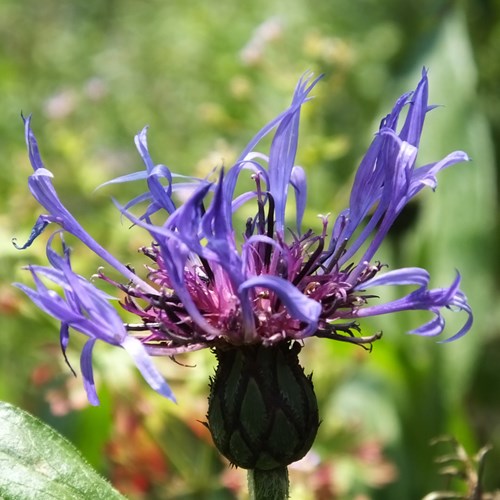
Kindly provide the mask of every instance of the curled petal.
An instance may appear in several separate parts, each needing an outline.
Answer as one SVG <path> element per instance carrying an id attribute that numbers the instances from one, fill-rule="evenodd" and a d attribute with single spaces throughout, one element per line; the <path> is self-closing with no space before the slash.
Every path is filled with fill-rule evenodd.
<path id="1" fill-rule="evenodd" d="M 264 179 L 266 186 L 269 186 L 269 181 L 268 174 L 264 167 L 254 160 L 254 158 L 262 156 L 254 153 L 235 163 L 228 171 L 225 177 L 224 188 L 224 198 L 232 201 L 238 178 L 242 170 L 250 170 Z"/>
<path id="2" fill-rule="evenodd" d="M 446 343 L 451 342 L 457 340 L 466 334 L 472 328 L 473 320 L 473 316 L 472 311 L 469 305 L 465 306 L 457 306 L 459 309 L 464 310 L 469 314 L 467 320 L 463 326 L 456 334 L 449 338 L 441 341 L 441 343 Z"/>
<path id="3" fill-rule="evenodd" d="M 49 269 L 34 265 L 30 268 L 36 287 L 36 291 L 21 284 L 14 284 L 30 297 L 35 304 L 49 314 L 61 321 L 60 338 L 61 349 L 67 364 L 66 351 L 69 339 L 69 327 L 89 337 L 81 353 L 81 369 L 85 387 L 90 403 L 94 405 L 99 404 L 94 382 L 92 366 L 92 351 L 96 341 L 100 340 L 112 345 L 123 347 L 131 356 L 139 369 L 152 388 L 173 400 L 173 396 L 166 382 L 160 380 L 160 376 L 147 356 L 146 352 L 139 341 L 128 334 L 119 315 L 109 302 L 107 294 L 97 289 L 94 285 L 72 271 L 69 260 L 69 251 L 63 246 L 65 255 L 59 256 L 53 250 L 48 249 L 49 260 L 54 267 Z M 39 275 L 49 279 L 62 288 L 64 297 L 45 286 Z"/>
<path id="4" fill-rule="evenodd" d="M 161 251 L 166 268 L 173 288 L 181 300 L 186 310 L 190 315 L 194 322 L 196 323 L 209 334 L 215 336 L 220 334 L 219 330 L 210 324 L 200 312 L 193 300 L 186 285 L 184 277 L 184 270 L 189 253 L 185 245 L 181 242 L 175 239 L 165 240 L 161 245 Z"/>
<path id="5" fill-rule="evenodd" d="M 174 230 L 178 231 L 184 241 L 190 241 L 189 246 L 197 252 L 201 252 L 200 235 L 200 230 L 202 218 L 204 210 L 203 205 L 203 201 L 211 188 L 211 184 L 207 183 L 199 186 L 192 195 L 180 208 L 175 211 L 167 221 L 165 227 L 170 230 Z"/>
<path id="6" fill-rule="evenodd" d="M 31 231 L 30 235 L 26 241 L 23 245 L 19 245 L 16 238 L 12 238 L 12 242 L 16 249 L 23 250 L 31 246 L 34 240 L 44 231 L 47 226 L 51 221 L 49 217 L 43 215 L 39 216 Z"/>
<path id="7" fill-rule="evenodd" d="M 446 308 L 451 310 L 463 311 L 467 313 L 467 319 L 462 329 L 446 341 L 456 340 L 469 331 L 473 322 L 472 311 L 463 292 L 459 289 L 460 281 L 459 273 L 449 288 L 428 289 L 426 284 L 402 298 L 383 304 L 361 308 L 353 312 L 353 317 L 367 317 L 393 313 L 402 311 L 417 310 L 430 311 L 436 315 L 436 319 L 410 332 L 419 335 L 433 336 L 442 333 L 444 326 L 444 321 L 441 317 L 441 309 Z M 425 282 L 427 278 L 418 268 L 410 268 L 400 273 L 396 271 L 388 273 L 380 278 L 378 284 L 396 285 L 405 284 L 419 284 Z M 372 283 L 378 283 L 376 278 L 372 281 L 371 286 L 376 286 Z"/>
<path id="8" fill-rule="evenodd" d="M 423 336 L 436 336 L 442 333 L 444 329 L 445 325 L 445 321 L 441 314 L 437 310 L 435 313 L 435 318 L 420 327 L 407 332 L 409 334 Z"/>
<path id="9" fill-rule="evenodd" d="M 61 322 L 60 333 L 59 337 L 60 339 L 60 345 L 66 365 L 69 367 L 75 377 L 77 376 L 75 371 L 71 365 L 67 357 L 66 353 L 67 347 L 69 343 L 69 326 L 66 322 Z"/>
<path id="10" fill-rule="evenodd" d="M 356 288 L 364 290 L 378 286 L 395 285 L 417 285 L 423 287 L 427 286 L 430 280 L 430 275 L 425 269 L 419 268 L 404 268 L 392 271 L 391 271 L 375 277 L 366 281 Z"/>
<path id="11" fill-rule="evenodd" d="M 427 186 L 434 190 L 436 188 L 437 184 L 436 174 L 441 170 L 460 162 L 469 161 L 469 156 L 464 152 L 460 151 L 456 151 L 444 157 L 441 161 L 424 166 L 415 169 L 412 175 L 411 184 L 408 196 L 411 198 L 417 194 L 423 187 Z"/>
<path id="12" fill-rule="evenodd" d="M 135 338 L 129 336 L 123 341 L 122 346 L 130 356 L 146 381 L 155 391 L 176 403 L 175 396 L 163 377 L 156 368 L 141 342 L 136 338 Z"/>
<path id="13" fill-rule="evenodd" d="M 147 144 L 147 135 L 148 127 L 146 126 L 135 136 L 134 141 L 137 149 L 146 167 L 148 174 L 150 174 L 154 167 L 154 164 L 150 156 Z"/>
<path id="14" fill-rule="evenodd" d="M 98 406 L 100 402 L 96 391 L 93 373 L 92 360 L 92 353 L 96 340 L 91 338 L 87 341 L 82 350 L 80 361 L 80 365 L 83 379 L 84 387 L 86 391 L 88 399 L 91 405 Z"/>
<path id="15" fill-rule="evenodd" d="M 53 173 L 43 167 L 36 139 L 30 127 L 30 116 L 25 121 L 25 131 L 30 160 L 35 172 L 30 177 L 28 182 L 30 190 L 34 197 L 49 213 L 39 218 L 32 231 L 27 243 L 17 248 L 24 248 L 30 245 L 46 226 L 50 222 L 54 222 L 60 225 L 63 229 L 72 234 L 86 245 L 101 258 L 145 291 L 151 293 L 155 291 L 151 286 L 142 280 L 92 238 L 83 228 L 61 202 L 52 184 Z"/>
<path id="16" fill-rule="evenodd" d="M 305 295 L 288 281 L 277 276 L 265 275 L 249 278 L 240 286 L 239 291 L 241 291 L 257 287 L 261 287 L 269 289 L 276 293 L 285 306 L 292 317 L 308 324 L 308 326 L 303 332 L 303 338 L 312 335 L 317 328 L 317 323 L 322 310 L 321 304 Z"/>
<path id="17" fill-rule="evenodd" d="M 185 234 L 180 232 L 176 232 L 167 228 L 150 224 L 135 218 L 131 213 L 127 212 L 116 203 L 118 207 L 126 217 L 139 226 L 149 231 L 159 245 L 164 264 L 172 287 L 193 320 L 196 323 L 210 335 L 216 336 L 221 333 L 205 319 L 196 306 L 188 290 L 184 277 L 184 272 L 188 257 L 191 252 L 199 252 L 204 253 L 201 244 L 194 234 Z"/>
<path id="18" fill-rule="evenodd" d="M 172 175 L 169 169 L 163 165 L 159 165 L 155 166 L 150 156 L 147 144 L 147 127 L 144 127 L 140 133 L 135 136 L 135 143 L 146 167 L 147 173 L 147 182 L 153 199 L 159 209 L 160 207 L 171 213 L 175 210 L 175 206 L 171 197 L 172 193 Z M 167 185 L 165 188 L 160 182 L 159 178 L 163 178 L 167 180 Z"/>
<path id="19" fill-rule="evenodd" d="M 166 166 L 162 165 L 157 165 L 152 170 L 148 177 L 148 186 L 152 195 L 152 197 L 155 201 L 157 205 L 165 210 L 169 213 L 173 213 L 176 207 L 171 197 L 172 193 L 172 177 L 170 172 Z M 165 188 L 160 181 L 161 178 L 166 179 L 168 184 Z"/>
<path id="20" fill-rule="evenodd" d="M 256 191 L 250 191 L 242 194 L 237 197 L 233 200 L 231 204 L 231 208 L 233 213 L 237 210 L 244 204 L 250 200 L 256 198 L 258 195 Z"/>

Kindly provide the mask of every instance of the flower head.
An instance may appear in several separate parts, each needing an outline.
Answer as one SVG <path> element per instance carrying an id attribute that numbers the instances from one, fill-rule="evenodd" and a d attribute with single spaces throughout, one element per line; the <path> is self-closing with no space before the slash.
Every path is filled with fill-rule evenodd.
<path id="1" fill-rule="evenodd" d="M 448 340 L 456 340 L 472 327 L 472 311 L 460 287 L 459 274 L 448 288 L 429 289 L 430 276 L 424 269 L 408 268 L 383 273 L 383 265 L 374 258 L 388 231 L 406 204 L 425 186 L 435 189 L 437 172 L 469 157 L 459 150 L 436 162 L 416 168 L 416 159 L 426 114 L 434 107 L 428 105 L 428 81 L 425 69 L 415 91 L 401 96 L 383 121 L 356 173 L 348 207 L 333 222 L 322 216 L 323 228 L 318 234 L 300 229 L 306 204 L 307 184 L 304 170 L 295 164 L 301 109 L 318 80 L 306 75 L 298 83 L 290 107 L 259 131 L 231 168 L 217 172 L 215 180 L 177 176 L 164 165 L 154 164 L 148 150 L 145 128 L 136 137 L 135 143 L 147 169 L 106 183 L 145 180 L 149 190 L 118 209 L 135 224 L 149 231 L 153 243 L 140 249 L 148 260 L 144 278 L 133 272 L 102 247 L 79 224 L 60 201 L 52 183 L 52 174 L 43 166 L 29 118 L 25 120 L 27 144 L 34 172 L 29 181 L 31 192 L 48 213 L 39 218 L 24 249 L 41 233 L 48 223 L 56 222 L 125 276 L 128 282 L 117 282 L 100 271 L 98 276 L 124 292 L 122 307 L 139 318 L 135 324 L 123 324 L 108 297 L 71 271 L 68 251 L 61 258 L 48 246 L 49 267 L 30 266 L 37 290 L 19 285 L 38 306 L 62 322 L 61 344 L 65 350 L 70 326 L 90 337 L 82 355 L 82 370 L 89 386 L 90 354 L 96 339 L 127 349 L 150 384 L 167 397 L 173 396 L 157 379 L 144 355 L 167 356 L 204 348 L 261 344 L 268 347 L 287 340 L 299 340 L 314 336 L 365 344 L 380 336 L 357 337 L 359 318 L 409 310 L 431 311 L 435 318 L 408 333 L 432 337 L 444 332 L 443 309 L 462 310 L 468 315 L 463 327 Z M 413 285 L 415 290 L 399 299 L 384 304 L 366 292 L 377 286 Z M 254 216 L 248 219 L 244 228 L 235 227 L 235 213 L 243 205 L 252 205 Z M 290 188 L 295 191 L 296 217 L 295 228 L 287 226 L 286 213 Z M 255 188 L 236 196 L 236 185 L 241 174 L 249 173 Z M 40 275 L 63 287 L 65 299 L 58 298 L 42 284 Z M 259 142 L 275 129 L 268 156 L 254 151 Z M 129 211 L 141 202 L 149 203 L 143 215 L 135 216 Z M 152 215 L 160 211 L 166 214 L 162 224 L 153 224 Z M 178 206 L 176 192 L 180 190 L 190 193 Z M 402 126 L 398 123 L 405 108 L 406 112 Z"/>

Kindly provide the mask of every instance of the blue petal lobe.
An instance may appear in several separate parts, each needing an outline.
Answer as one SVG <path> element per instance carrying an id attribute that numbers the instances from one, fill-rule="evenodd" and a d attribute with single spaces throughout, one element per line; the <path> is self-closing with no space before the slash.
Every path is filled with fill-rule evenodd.
<path id="1" fill-rule="evenodd" d="M 84 386 L 87 394 L 87 397 L 91 405 L 96 406 L 100 404 L 96 391 L 93 373 L 92 360 L 92 353 L 96 340 L 97 339 L 89 339 L 83 347 L 81 356 L 80 363 Z"/>
<path id="2" fill-rule="evenodd" d="M 130 356 L 148 384 L 156 391 L 174 402 L 176 402 L 175 396 L 167 383 L 154 365 L 152 360 L 147 353 L 145 348 L 138 339 L 131 337 L 127 337 L 121 344 Z"/>

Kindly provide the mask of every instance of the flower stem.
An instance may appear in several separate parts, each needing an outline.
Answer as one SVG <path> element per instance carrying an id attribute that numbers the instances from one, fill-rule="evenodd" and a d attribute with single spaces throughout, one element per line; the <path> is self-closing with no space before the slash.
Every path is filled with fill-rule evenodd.
<path id="1" fill-rule="evenodd" d="M 289 497 L 289 480 L 287 467 L 282 467 L 270 470 L 265 470 L 253 469 L 249 470 L 247 475 L 248 479 L 249 497 L 250 500 L 287 500 Z"/>

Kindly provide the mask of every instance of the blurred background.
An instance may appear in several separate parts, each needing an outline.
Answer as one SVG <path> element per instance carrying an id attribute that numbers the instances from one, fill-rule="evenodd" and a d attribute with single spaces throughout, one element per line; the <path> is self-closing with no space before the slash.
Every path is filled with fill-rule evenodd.
<path id="1" fill-rule="evenodd" d="M 181 173 L 204 175 L 214 167 L 231 163 L 255 132 L 287 106 L 298 78 L 307 70 L 326 74 L 303 113 L 298 161 L 308 172 L 310 193 L 305 225 L 318 228 L 317 213 L 337 213 L 346 206 L 354 172 L 379 123 L 400 94 L 415 87 L 423 65 L 429 69 L 431 103 L 443 105 L 428 115 L 419 160 L 420 165 L 462 148 L 474 160 L 440 173 L 437 193 L 423 192 L 404 212 L 378 257 L 392 268 L 421 265 L 431 271 L 433 287 L 449 285 L 458 268 L 475 315 L 475 326 L 466 337 L 450 345 L 404 334 L 427 318 L 415 313 L 363 322 L 363 333 L 385 332 L 370 354 L 355 346 L 311 339 L 300 356 L 307 372 L 313 371 L 322 420 L 316 444 L 305 460 L 291 467 L 292 499 L 418 499 L 435 490 L 466 491 L 466 482 L 440 477 L 436 457 L 454 451 L 451 443 L 429 444 L 436 436 L 454 436 L 472 456 L 485 444 L 494 445 L 486 460 L 485 489 L 500 489 L 500 364 L 497 169 L 496 159 L 500 142 L 500 2 L 496 0 L 383 0 L 275 0 L 186 2 L 114 0 L 0 0 L 0 397 L 37 415 L 75 443 L 87 460 L 130 499 L 245 499 L 246 476 L 219 457 L 204 426 L 208 378 L 214 371 L 214 360 L 208 351 L 156 362 L 178 395 L 178 406 L 164 400 L 146 386 L 121 351 L 98 344 L 94 358 L 101 407 L 88 407 L 80 378 L 74 379 L 59 352 L 57 323 L 39 311 L 11 282 L 31 283 L 23 265 L 45 262 L 46 233 L 24 252 L 13 249 L 11 237 L 25 241 L 41 209 L 29 195 L 27 179 L 31 171 L 25 148 L 21 112 L 33 114 L 33 127 L 60 196 L 81 223 L 100 242 L 127 263 L 143 265 L 136 248 L 149 243 L 141 230 L 129 230 L 115 209 L 111 196 L 123 202 L 144 190 L 138 183 L 93 189 L 108 179 L 143 168 L 132 138 L 144 125 L 150 124 L 149 143 L 153 159 Z M 71 240 L 75 270 L 89 278 L 102 263 L 84 247 Z M 82 339 L 73 335 L 68 357 L 78 368 Z M 464 316 L 451 315 L 446 329 L 450 337 L 461 326 Z"/>

